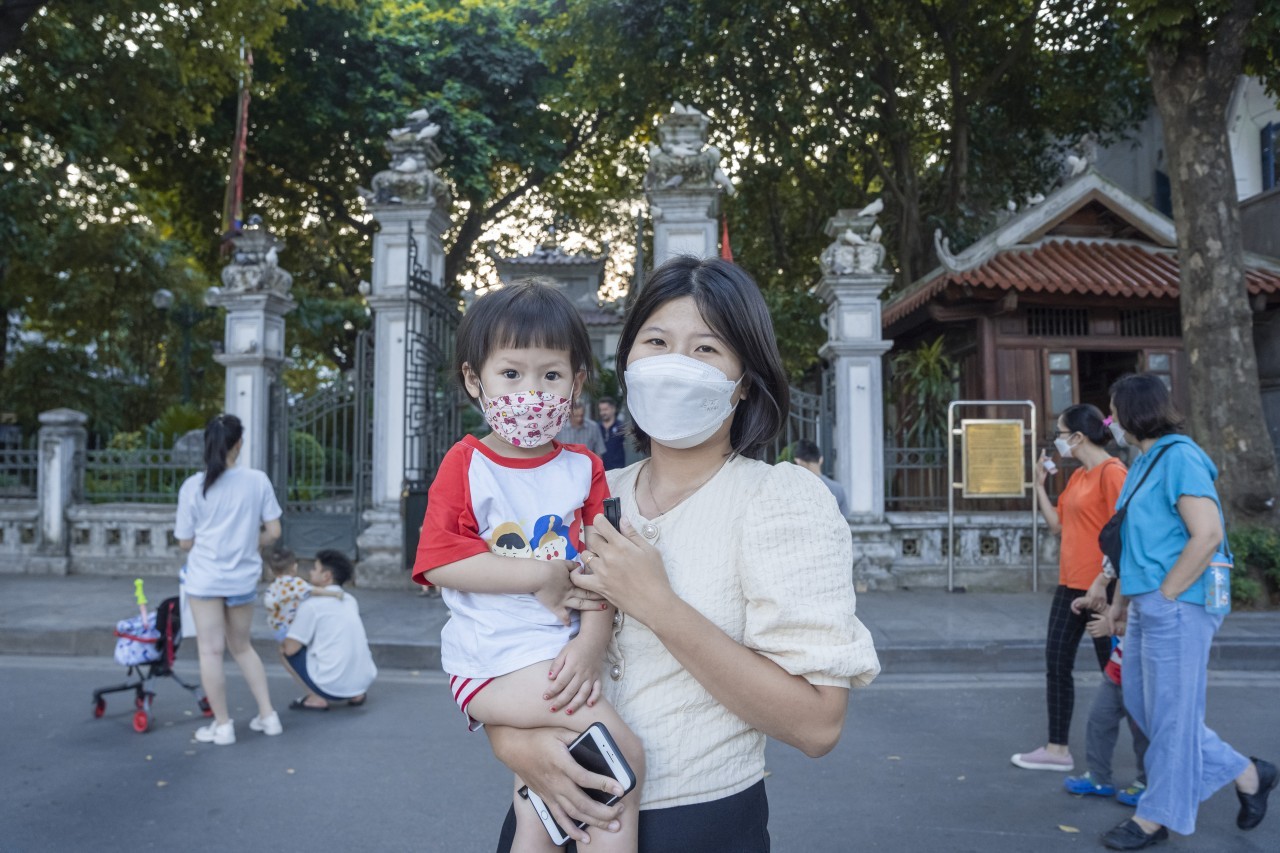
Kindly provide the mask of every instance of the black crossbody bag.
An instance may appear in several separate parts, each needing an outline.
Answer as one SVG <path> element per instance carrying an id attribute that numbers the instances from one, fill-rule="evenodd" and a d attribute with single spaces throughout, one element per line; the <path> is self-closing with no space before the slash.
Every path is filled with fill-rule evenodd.
<path id="1" fill-rule="evenodd" d="M 1122 529 L 1128 506 L 1156 465 L 1161 457 L 1173 444 L 1169 444 L 1161 448 L 1129 497 L 1101 529 L 1098 538 L 1098 542 L 1103 554 L 1107 557 L 1118 578 L 1121 566 L 1120 561 L 1123 548 Z"/>

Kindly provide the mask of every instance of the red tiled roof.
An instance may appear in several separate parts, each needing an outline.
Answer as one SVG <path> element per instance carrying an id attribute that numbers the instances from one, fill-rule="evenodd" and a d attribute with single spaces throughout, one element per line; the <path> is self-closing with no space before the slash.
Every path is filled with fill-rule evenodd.
<path id="1" fill-rule="evenodd" d="M 883 309 L 883 324 L 887 326 L 907 316 L 952 285 L 961 285 L 1005 292 L 1095 295 L 1134 298 L 1178 298 L 1179 267 L 1175 251 L 1127 242 L 1105 241 L 1046 240 L 1033 245 L 1003 250 L 984 263 L 970 270 L 955 273 L 944 269 L 932 278 L 924 280 L 888 302 Z M 1250 294 L 1280 294 L 1280 275 L 1267 269 L 1251 268 L 1245 272 Z"/>

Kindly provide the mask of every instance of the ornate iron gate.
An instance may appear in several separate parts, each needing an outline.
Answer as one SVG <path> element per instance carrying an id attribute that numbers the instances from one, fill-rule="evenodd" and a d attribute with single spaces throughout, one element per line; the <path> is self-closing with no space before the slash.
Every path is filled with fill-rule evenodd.
<path id="1" fill-rule="evenodd" d="M 824 459 L 824 467 L 829 476 L 833 468 L 836 452 L 834 445 L 834 414 L 835 404 L 834 371 L 825 366 L 819 377 L 820 393 L 815 394 L 803 391 L 794 386 L 790 387 L 791 406 L 783 428 L 770 451 L 766 456 L 767 461 L 775 461 L 795 440 L 806 439 L 816 443 Z"/>
<path id="2" fill-rule="evenodd" d="M 419 264 L 417 242 L 411 225 L 409 231 L 407 305 L 405 332 L 405 425 L 403 501 L 404 531 L 403 555 L 406 567 L 412 565 L 425 512 L 427 491 L 446 452 L 462 436 L 460 396 L 452 377 L 456 332 L 461 316 L 459 302 L 434 284 L 430 271 Z"/>
<path id="3" fill-rule="evenodd" d="M 372 462 L 373 336 L 369 330 L 357 336 L 354 369 L 339 376 L 334 382 L 307 397 L 290 401 L 281 381 L 273 383 L 271 473 L 283 511 L 283 543 L 301 556 L 311 556 L 320 550 L 333 548 L 357 558 L 357 537 L 363 528 L 363 514 L 369 500 Z"/>

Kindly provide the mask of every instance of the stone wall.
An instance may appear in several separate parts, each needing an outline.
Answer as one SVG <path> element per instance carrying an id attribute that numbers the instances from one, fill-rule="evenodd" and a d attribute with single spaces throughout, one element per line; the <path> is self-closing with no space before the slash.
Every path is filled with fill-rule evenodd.
<path id="1" fill-rule="evenodd" d="M 864 589 L 946 588 L 948 580 L 947 513 L 927 512 L 886 513 L 886 522 L 875 531 L 860 531 L 855 524 L 855 581 Z M 1032 587 L 1032 533 L 1030 512 L 957 513 L 954 534 L 956 550 L 954 585 L 968 589 L 990 591 L 1029 591 Z M 1043 523 L 1039 521 L 1039 588 L 1046 589 L 1057 585 L 1058 538 L 1048 535 Z"/>
<path id="2" fill-rule="evenodd" d="M 176 576 L 186 557 L 173 535 L 177 505 L 112 503 L 108 504 L 77 504 L 69 508 L 67 514 L 70 530 L 69 557 L 69 574 L 122 576 Z"/>
<path id="3" fill-rule="evenodd" d="M 23 558 L 35 554 L 39 539 L 40 507 L 38 500 L 2 499 L 0 503 L 0 573 L 30 573 Z"/>

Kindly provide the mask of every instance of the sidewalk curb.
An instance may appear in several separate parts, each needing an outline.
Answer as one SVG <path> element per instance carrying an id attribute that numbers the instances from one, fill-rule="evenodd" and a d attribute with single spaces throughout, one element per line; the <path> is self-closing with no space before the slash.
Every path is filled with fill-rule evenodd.
<path id="1" fill-rule="evenodd" d="M 1044 665 L 1044 643 L 1025 641 L 991 641 L 987 642 L 955 642 L 944 644 L 883 644 L 876 647 L 884 673 L 919 674 L 1006 672 L 1011 673 L 1042 672 Z M 109 630 L 77 628 L 34 632 L 0 628 L 0 655 L 63 656 L 112 658 L 116 640 Z M 1242 638 L 1220 638 L 1214 642 L 1210 657 L 1210 669 L 1238 671 L 1280 671 L 1280 642 Z M 440 671 L 439 644 L 371 640 L 370 645 L 376 665 L 386 669 Z M 278 660 L 278 645 L 270 636 L 254 636 L 253 645 L 265 662 Z M 1083 643 L 1077 658 L 1077 672 L 1089 672 L 1095 665 L 1092 649 Z M 188 640 L 192 651 L 179 653 L 194 658 L 194 643 Z"/>

